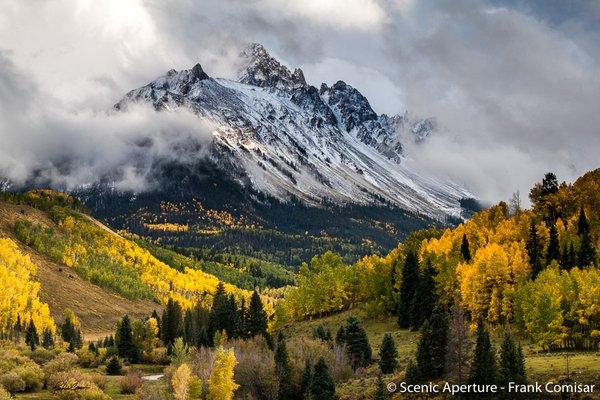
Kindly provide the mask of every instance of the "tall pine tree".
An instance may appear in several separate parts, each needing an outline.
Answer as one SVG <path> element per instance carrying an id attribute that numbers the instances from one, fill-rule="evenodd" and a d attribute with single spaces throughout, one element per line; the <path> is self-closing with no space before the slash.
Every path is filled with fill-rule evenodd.
<path id="1" fill-rule="evenodd" d="M 449 323 L 447 314 L 440 306 L 436 306 L 430 318 L 422 325 L 421 334 L 417 349 L 416 358 L 416 365 L 419 379 L 426 380 L 435 379 L 440 377 L 444 374 L 445 360 L 447 352 L 449 329 Z"/>
<path id="2" fill-rule="evenodd" d="M 529 259 L 529 263 L 532 269 L 532 277 L 534 278 L 540 273 L 542 268 L 541 251 L 540 241 L 538 236 L 536 224 L 535 220 L 532 218 L 530 222 L 529 236 L 526 242 L 526 249 Z"/>
<path id="3" fill-rule="evenodd" d="M 118 355 L 131 363 L 137 363 L 139 360 L 139 350 L 134 342 L 133 337 L 131 322 L 129 316 L 125 315 L 122 319 L 118 327 L 118 331 L 116 336 L 118 340 L 116 344 L 117 346 Z"/>
<path id="4" fill-rule="evenodd" d="M 469 243 L 468 239 L 465 232 L 462 237 L 461 250 L 461 255 L 463 259 L 465 262 L 469 262 L 471 259 L 471 255 Z"/>
<path id="5" fill-rule="evenodd" d="M 558 233 L 555 222 L 551 222 L 549 228 L 549 240 L 547 249 L 546 254 L 546 263 L 549 264 L 554 260 L 559 261 L 561 260 L 560 247 Z"/>
<path id="6" fill-rule="evenodd" d="M 520 384 L 524 384 L 526 381 L 526 376 L 524 360 L 521 346 L 515 343 L 512 337 L 507 333 L 505 333 L 500 352 L 500 359 L 498 375 L 499 375 L 499 383 L 502 385 L 508 385 L 509 382 L 514 382 Z"/>
<path id="7" fill-rule="evenodd" d="M 418 284 L 419 274 L 419 269 L 418 260 L 415 250 L 409 249 L 405 259 L 402 271 L 402 279 L 400 291 L 400 299 L 398 309 L 398 324 L 401 329 L 408 329 L 411 325 L 411 307 L 415 294 L 415 290 Z"/>
<path id="8" fill-rule="evenodd" d="M 436 272 L 430 259 L 427 259 L 426 263 L 419 276 L 411 307 L 411 327 L 415 330 L 419 330 L 424 322 L 426 320 L 430 318 L 434 307 L 437 302 L 435 283 L 434 279 Z"/>
<path id="9" fill-rule="evenodd" d="M 305 366 L 301 377 L 300 388 L 300 395 L 302 399 L 309 399 L 312 381 L 312 367 L 311 362 L 309 357 L 305 361 Z"/>
<path id="10" fill-rule="evenodd" d="M 472 384 L 491 384 L 496 382 L 497 374 L 496 358 L 494 349 L 491 343 L 489 333 L 485 328 L 483 319 L 480 319 L 477 328 L 476 341 L 472 365 L 469 378 L 469 382 Z"/>
<path id="11" fill-rule="evenodd" d="M 316 364 L 312 376 L 310 390 L 310 400 L 336 400 L 337 398 L 335 391 L 335 384 L 330 374 L 329 369 L 324 359 L 321 357 Z"/>
<path id="12" fill-rule="evenodd" d="M 348 317 L 344 331 L 346 351 L 348 354 L 353 369 L 365 367 L 371 362 L 372 354 L 372 350 L 369 343 L 367 335 L 359 320 L 354 316 L 352 315 Z"/>
<path id="13" fill-rule="evenodd" d="M 278 400 L 286 400 L 293 399 L 295 395 L 293 387 L 292 376 L 292 371 L 285 341 L 284 336 L 280 333 L 274 355 L 275 367 L 275 372 L 278 382 Z"/>
<path id="14" fill-rule="evenodd" d="M 596 252 L 593 243 L 590 232 L 589 225 L 583 206 L 581 206 L 578 221 L 578 235 L 580 239 L 579 253 L 578 254 L 577 265 L 581 268 L 587 267 L 595 263 Z"/>
<path id="15" fill-rule="evenodd" d="M 49 328 L 45 328 L 42 333 L 42 346 L 46 349 L 50 349 L 54 347 L 54 337 L 52 332 Z"/>
<path id="16" fill-rule="evenodd" d="M 182 309 L 179 303 L 170 298 L 167 303 L 161 319 L 161 338 L 164 344 L 167 348 L 170 354 L 173 345 L 176 339 L 182 336 L 183 332 L 183 324 Z"/>
<path id="17" fill-rule="evenodd" d="M 267 336 L 267 332 L 268 322 L 267 315 L 264 309 L 262 301 L 257 291 L 255 290 L 252 295 L 250 301 L 248 312 L 247 327 L 249 336 L 252 337 L 256 335 L 262 335 Z"/>
<path id="18" fill-rule="evenodd" d="M 397 361 L 398 354 L 396 346 L 392 336 L 390 333 L 386 333 L 383 338 L 380 348 L 379 355 L 379 365 L 380 369 L 383 374 L 389 374 L 395 371 L 398 366 L 398 359 Z"/>
<path id="19" fill-rule="evenodd" d="M 33 321 L 34 320 L 31 320 L 27 328 L 26 332 L 25 341 L 32 351 L 36 349 L 36 348 L 39 344 L 39 335 L 38 335 L 36 327 Z"/>

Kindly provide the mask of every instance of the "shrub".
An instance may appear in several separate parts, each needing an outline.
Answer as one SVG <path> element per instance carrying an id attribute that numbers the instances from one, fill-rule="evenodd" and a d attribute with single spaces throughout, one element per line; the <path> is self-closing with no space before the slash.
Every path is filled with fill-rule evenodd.
<path id="1" fill-rule="evenodd" d="M 121 375 L 122 373 L 122 365 L 118 357 L 116 356 L 112 356 L 108 363 L 106 367 L 106 371 L 108 375 Z"/>
<path id="2" fill-rule="evenodd" d="M 4 387 L 8 392 L 12 393 L 21 392 L 25 390 L 26 386 L 25 382 L 20 376 L 13 372 L 10 372 L 0 376 L 0 386 Z"/>
<path id="3" fill-rule="evenodd" d="M 69 370 L 71 371 L 58 372 L 50 376 L 47 381 L 47 387 L 51 392 L 74 391 L 97 387 L 90 376 L 78 370 Z"/>
<path id="4" fill-rule="evenodd" d="M 103 375 L 98 373 L 95 373 L 90 375 L 91 380 L 93 381 L 96 386 L 102 390 L 104 390 L 105 389 L 108 382 L 108 378 L 107 377 Z"/>
<path id="5" fill-rule="evenodd" d="M 39 365 L 43 365 L 55 358 L 56 354 L 54 351 L 45 349 L 43 348 L 36 348 L 31 354 L 29 357 L 36 363 Z"/>
<path id="6" fill-rule="evenodd" d="M 88 388 L 79 390 L 68 390 L 55 393 L 54 395 L 57 399 L 62 400 L 110 400 L 110 397 L 102 392 L 99 388 L 95 387 Z"/>
<path id="7" fill-rule="evenodd" d="M 34 363 L 30 363 L 28 364 L 22 365 L 14 369 L 13 372 L 17 374 L 25 383 L 25 391 L 34 391 L 39 389 L 43 386 L 44 380 L 44 373 L 41 367 Z"/>
<path id="8" fill-rule="evenodd" d="M 157 386 L 150 383 L 145 382 L 140 386 L 136 392 L 136 400 L 164 400 L 166 397 L 162 395 L 161 391 Z"/>
<path id="9" fill-rule="evenodd" d="M 143 383 L 141 374 L 139 372 L 135 372 L 131 371 L 127 375 L 120 378 L 119 382 L 120 392 L 123 394 L 134 394 L 137 390 Z"/>
<path id="10" fill-rule="evenodd" d="M 44 365 L 43 370 L 47 379 L 52 375 L 59 372 L 64 372 L 72 370 L 77 364 L 79 359 L 75 354 L 71 353 L 61 353 L 53 359 Z"/>
<path id="11" fill-rule="evenodd" d="M 79 358 L 79 363 L 82 367 L 86 368 L 90 368 L 99 366 L 101 362 L 100 357 L 94 353 L 89 351 L 86 349 L 81 349 L 76 353 Z"/>
<path id="12" fill-rule="evenodd" d="M 10 393 L 5 389 L 1 386 L 0 387 L 0 400 L 12 400 L 12 397 Z"/>

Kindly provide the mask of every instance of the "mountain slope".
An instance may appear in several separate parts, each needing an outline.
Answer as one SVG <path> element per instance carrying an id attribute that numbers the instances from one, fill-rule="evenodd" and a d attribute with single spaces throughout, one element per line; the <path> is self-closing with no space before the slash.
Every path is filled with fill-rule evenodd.
<path id="1" fill-rule="evenodd" d="M 295 197 L 310 205 L 320 205 L 324 200 L 339 204 L 352 204 L 372 205 L 391 204 L 414 213 L 420 213 L 438 220 L 448 215 L 456 217 L 461 215 L 460 199 L 472 196 L 466 189 L 423 176 L 405 167 L 402 140 L 421 140 L 434 127 L 431 120 L 411 121 L 405 116 L 376 115 L 365 96 L 341 80 L 330 87 L 324 84 L 318 89 L 307 84 L 301 70 L 290 71 L 267 53 L 261 45 L 253 44 L 244 53 L 245 62 L 238 81 L 208 77 L 199 64 L 188 70 L 171 71 L 147 85 L 129 92 L 115 107 L 124 111 L 134 103 L 150 103 L 158 110 L 175 110 L 181 107 L 191 110 L 214 127 L 210 158 L 221 170 L 243 185 L 283 201 Z"/>

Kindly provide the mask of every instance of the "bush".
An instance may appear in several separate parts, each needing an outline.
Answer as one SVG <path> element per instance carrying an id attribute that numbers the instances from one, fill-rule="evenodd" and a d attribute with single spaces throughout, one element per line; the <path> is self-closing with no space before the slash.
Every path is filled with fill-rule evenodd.
<path id="1" fill-rule="evenodd" d="M 4 387 L 8 392 L 12 393 L 21 392 L 25 390 L 26 386 L 25 382 L 20 376 L 13 372 L 10 372 L 0 376 L 0 386 Z"/>
<path id="2" fill-rule="evenodd" d="M 8 391 L 1 386 L 0 387 L 0 400 L 12 400 L 12 397 Z"/>
<path id="3" fill-rule="evenodd" d="M 30 363 L 28 364 L 19 366 L 13 370 L 25 383 L 25 391 L 34 391 L 42 388 L 44 381 L 44 373 L 41 367 L 34 363 Z"/>
<path id="4" fill-rule="evenodd" d="M 53 395 L 60 400 L 110 400 L 110 397 L 102 392 L 99 388 L 95 387 L 78 390 L 70 390 L 58 392 Z"/>
<path id="5" fill-rule="evenodd" d="M 101 360 L 99 356 L 85 349 L 80 349 L 82 350 L 77 351 L 77 355 L 79 358 L 79 363 L 82 367 L 87 368 L 91 368 L 99 366 L 101 364 Z"/>
<path id="6" fill-rule="evenodd" d="M 40 347 L 38 347 L 33 351 L 29 357 L 36 363 L 39 365 L 43 365 L 55 358 L 56 354 L 54 351 L 45 349 Z"/>
<path id="7" fill-rule="evenodd" d="M 59 372 L 64 372 L 72 370 L 77 364 L 79 359 L 75 354 L 71 353 L 61 353 L 53 359 L 44 365 L 43 369 L 46 379 L 48 379 L 52 375 Z"/>
<path id="8" fill-rule="evenodd" d="M 104 390 L 105 389 L 108 382 L 108 378 L 107 377 L 103 375 L 98 373 L 95 373 L 90 375 L 91 380 L 93 381 L 96 386 L 102 390 Z"/>
<path id="9" fill-rule="evenodd" d="M 106 367 L 106 371 L 108 375 L 121 375 L 122 373 L 122 366 L 121 362 L 118 357 L 114 356 L 109 360 L 109 361 Z"/>
<path id="10" fill-rule="evenodd" d="M 69 370 L 71 371 L 58 372 L 50 376 L 47 381 L 47 388 L 51 391 L 57 393 L 63 391 L 77 391 L 97 387 L 90 376 L 78 370 Z"/>
<path id="11" fill-rule="evenodd" d="M 143 383 L 141 374 L 138 372 L 129 372 L 127 375 L 122 377 L 119 381 L 120 392 L 123 394 L 134 394 L 137 390 Z"/>
<path id="12" fill-rule="evenodd" d="M 136 400 L 164 400 L 166 397 L 162 395 L 161 391 L 157 386 L 147 382 L 144 382 L 138 389 L 136 392 Z"/>

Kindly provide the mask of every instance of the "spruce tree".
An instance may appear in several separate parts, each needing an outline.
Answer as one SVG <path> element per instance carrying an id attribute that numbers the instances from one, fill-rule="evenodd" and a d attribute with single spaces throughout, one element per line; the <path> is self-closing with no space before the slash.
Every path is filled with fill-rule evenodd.
<path id="1" fill-rule="evenodd" d="M 345 330 L 344 325 L 341 325 L 337 331 L 336 334 L 335 341 L 337 345 L 342 346 L 345 344 Z"/>
<path id="2" fill-rule="evenodd" d="M 346 349 L 353 369 L 365 367 L 371 362 L 372 352 L 367 335 L 359 320 L 354 316 L 352 315 L 348 317 L 344 331 Z"/>
<path id="3" fill-rule="evenodd" d="M 274 354 L 275 368 L 275 372 L 278 382 L 278 400 L 286 400 L 294 398 L 294 393 L 292 379 L 292 371 L 286 345 L 285 340 L 282 334 L 280 334 L 277 343 L 276 349 Z"/>
<path id="4" fill-rule="evenodd" d="M 183 331 L 183 325 L 182 310 L 179 303 L 170 298 L 163 313 L 161 325 L 162 323 L 161 331 L 163 344 L 167 347 L 169 354 L 176 339 L 182 335 Z"/>
<path id="5" fill-rule="evenodd" d="M 122 319 L 118 329 L 118 336 L 117 349 L 119 356 L 131 363 L 137 363 L 139 360 L 139 351 L 137 347 L 134 342 L 133 337 L 132 331 L 131 322 L 127 314 Z"/>
<path id="6" fill-rule="evenodd" d="M 497 377 L 496 366 L 496 358 L 494 350 L 490 340 L 489 332 L 486 329 L 482 318 L 478 321 L 475 349 L 469 379 L 469 383 L 474 384 L 490 384 L 495 382 Z"/>
<path id="7" fill-rule="evenodd" d="M 65 319 L 61 328 L 61 336 L 64 342 L 71 344 L 75 339 L 76 341 L 77 332 L 76 334 L 76 329 L 70 316 L 67 316 Z"/>
<path id="8" fill-rule="evenodd" d="M 378 375 L 376 386 L 376 391 L 374 396 L 374 400 L 384 400 L 389 398 L 389 396 L 387 388 L 385 384 L 381 375 Z"/>
<path id="9" fill-rule="evenodd" d="M 332 340 L 332 336 L 330 330 L 326 328 L 322 325 L 320 323 L 313 331 L 313 338 L 321 340 L 325 342 L 331 342 Z"/>
<path id="10" fill-rule="evenodd" d="M 437 302 L 437 297 L 435 291 L 435 270 L 430 259 L 427 259 L 425 266 L 420 274 L 411 307 L 411 325 L 414 330 L 420 329 L 424 321 L 430 318 L 434 307 Z"/>
<path id="11" fill-rule="evenodd" d="M 561 257 L 560 251 L 560 247 L 558 233 L 555 222 L 551 222 L 549 229 L 549 240 L 547 249 L 546 254 L 546 261 L 549 265 L 553 260 L 560 261 Z"/>
<path id="12" fill-rule="evenodd" d="M 32 351 L 39 345 L 39 336 L 33 320 L 31 320 L 27 328 L 25 337 L 25 341 Z"/>
<path id="13" fill-rule="evenodd" d="M 524 384 L 526 381 L 525 365 L 521 346 L 515 343 L 511 336 L 507 333 L 505 333 L 503 342 L 501 346 L 499 369 L 498 373 L 499 377 L 499 383 L 502 385 L 508 385 L 509 382 L 514 382 L 520 384 Z"/>
<path id="14" fill-rule="evenodd" d="M 465 375 L 468 371 L 468 366 L 470 362 L 472 344 L 470 337 L 467 317 L 460 303 L 456 302 L 453 306 L 451 315 L 448 344 L 446 359 L 446 371 L 458 384 L 462 384 Z"/>
<path id="15" fill-rule="evenodd" d="M 231 312 L 229 298 L 226 293 L 225 288 L 222 282 L 219 283 L 213 296 L 213 302 L 209 316 L 209 334 L 212 339 L 217 332 L 225 331 L 230 334 L 232 330 L 231 321 L 231 316 L 228 314 Z"/>
<path id="16" fill-rule="evenodd" d="M 305 366 L 301 377 L 300 388 L 300 392 L 301 398 L 306 399 L 310 398 L 310 392 L 312 381 L 312 367 L 309 357 L 305 361 Z"/>
<path id="17" fill-rule="evenodd" d="M 426 320 L 421 329 L 421 336 L 417 346 L 416 361 L 416 365 L 420 379 L 426 380 L 439 378 L 443 375 L 444 371 L 448 343 L 449 325 L 448 317 L 446 313 L 440 306 L 436 306 L 429 320 Z"/>
<path id="18" fill-rule="evenodd" d="M 581 206 L 578 221 L 578 235 L 580 239 L 580 243 L 578 256 L 577 261 L 577 265 L 581 268 L 587 267 L 595 263 L 596 252 L 594 247 L 590 233 L 589 225 L 583 206 Z"/>
<path id="19" fill-rule="evenodd" d="M 42 346 L 46 349 L 50 349 L 54 347 L 54 338 L 52 332 L 49 328 L 45 328 L 42 333 Z"/>
<path id="20" fill-rule="evenodd" d="M 398 366 L 398 354 L 396 346 L 392 336 L 390 333 L 386 333 L 383 338 L 380 348 L 379 353 L 379 366 L 382 374 L 389 374 L 395 371 Z"/>
<path id="21" fill-rule="evenodd" d="M 415 294 L 415 290 L 418 285 L 419 271 L 418 259 L 414 250 L 409 249 L 404 262 L 402 273 L 402 279 L 400 291 L 400 297 L 398 309 L 398 324 L 401 329 L 408 329 L 411 325 L 411 308 Z"/>
<path id="22" fill-rule="evenodd" d="M 228 320 L 227 322 L 228 328 L 227 332 L 229 336 L 234 339 L 239 337 L 243 333 L 240 331 L 241 325 L 244 325 L 243 321 L 239 321 L 239 313 L 236 300 L 233 294 L 231 294 L 228 299 Z"/>
<path id="23" fill-rule="evenodd" d="M 321 357 L 315 365 L 310 388 L 310 400 L 336 400 L 337 398 L 335 391 L 335 384 L 330 374 L 329 369 L 324 359 Z"/>
<path id="24" fill-rule="evenodd" d="M 112 356 L 109 361 L 106 367 L 106 373 L 109 375 L 121 375 L 122 373 L 122 365 L 120 361 L 117 356 Z"/>
<path id="25" fill-rule="evenodd" d="M 528 238 L 526 242 L 526 249 L 529 259 L 529 263 L 532 269 L 532 277 L 534 278 L 541 272 L 542 266 L 540 246 L 540 242 L 538 237 L 536 224 L 534 219 L 531 219 L 530 224 L 529 234 Z"/>
<path id="26" fill-rule="evenodd" d="M 469 262 L 471 259 L 471 255 L 469 243 L 468 239 L 466 235 L 467 234 L 463 234 L 461 246 L 461 254 L 464 261 Z"/>
<path id="27" fill-rule="evenodd" d="M 252 295 L 250 301 L 248 312 L 247 326 L 250 337 L 257 335 L 267 335 L 267 326 L 268 321 L 267 319 L 267 315 L 263 307 L 262 301 L 257 291 L 255 290 Z"/>

